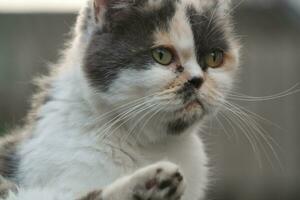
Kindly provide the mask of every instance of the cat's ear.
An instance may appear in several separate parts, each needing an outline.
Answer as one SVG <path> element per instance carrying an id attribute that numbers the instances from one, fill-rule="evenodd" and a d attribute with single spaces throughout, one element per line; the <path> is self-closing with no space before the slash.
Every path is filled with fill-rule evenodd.
<path id="1" fill-rule="evenodd" d="M 119 12 L 129 7 L 134 4 L 135 1 L 133 0 L 92 0 L 94 1 L 93 5 L 96 18 L 96 20 L 100 21 L 106 11 L 109 10 L 112 12 Z"/>
<path id="2" fill-rule="evenodd" d="M 110 0 L 93 0 L 93 4 L 94 14 L 96 22 L 102 21 L 101 20 L 101 18 L 103 18 L 105 12 L 106 12 L 108 5 L 108 1 Z"/>

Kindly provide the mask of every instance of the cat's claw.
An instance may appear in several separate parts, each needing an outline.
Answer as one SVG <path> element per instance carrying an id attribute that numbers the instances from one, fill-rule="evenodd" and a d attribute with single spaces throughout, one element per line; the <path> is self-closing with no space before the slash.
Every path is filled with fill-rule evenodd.
<path id="1" fill-rule="evenodd" d="M 133 199 L 136 200 L 177 200 L 181 199 L 185 189 L 185 182 L 183 174 L 180 171 L 178 166 L 169 162 L 160 162 L 145 169 L 139 173 L 142 183 L 136 186 L 134 190 Z"/>

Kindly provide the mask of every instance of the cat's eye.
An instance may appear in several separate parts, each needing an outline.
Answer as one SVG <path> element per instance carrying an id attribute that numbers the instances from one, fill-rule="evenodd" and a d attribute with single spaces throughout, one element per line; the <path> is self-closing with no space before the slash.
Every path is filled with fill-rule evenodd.
<path id="1" fill-rule="evenodd" d="M 173 60 L 173 54 L 169 49 L 161 47 L 157 48 L 156 48 L 152 50 L 152 56 L 155 61 L 162 65 L 167 65 L 171 64 L 171 63 Z"/>
<path id="2" fill-rule="evenodd" d="M 211 52 L 205 56 L 204 61 L 206 66 L 212 68 L 217 68 L 221 67 L 221 66 L 224 62 L 224 52 L 220 50 L 215 50 Z"/>

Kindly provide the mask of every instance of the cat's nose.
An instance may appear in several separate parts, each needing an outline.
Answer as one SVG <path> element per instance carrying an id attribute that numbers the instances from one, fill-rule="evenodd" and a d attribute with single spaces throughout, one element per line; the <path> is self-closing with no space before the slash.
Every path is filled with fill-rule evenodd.
<path id="1" fill-rule="evenodd" d="M 204 81 L 202 77 L 194 77 L 192 78 L 188 81 L 191 85 L 197 89 L 199 89 L 202 85 Z"/>

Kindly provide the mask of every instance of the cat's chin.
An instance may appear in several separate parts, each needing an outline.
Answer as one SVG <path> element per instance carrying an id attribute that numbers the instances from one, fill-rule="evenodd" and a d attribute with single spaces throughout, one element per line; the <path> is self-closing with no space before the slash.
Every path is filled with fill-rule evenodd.
<path id="1" fill-rule="evenodd" d="M 177 116 L 181 116 L 185 118 L 190 116 L 194 117 L 193 118 L 197 116 L 201 116 L 205 114 L 205 109 L 204 105 L 201 100 L 197 99 L 192 99 L 194 100 L 191 100 L 182 105 L 180 108 L 175 111 L 175 112 Z"/>
<path id="2" fill-rule="evenodd" d="M 193 100 L 189 102 L 184 105 L 183 110 L 185 112 L 194 112 L 196 110 L 200 110 L 198 109 L 204 110 L 204 106 L 200 100 L 196 99 L 194 100 Z"/>
<path id="3" fill-rule="evenodd" d="M 165 124 L 167 129 L 167 133 L 170 135 L 180 135 L 186 132 L 198 124 L 201 124 L 206 114 L 204 107 L 204 106 L 200 100 L 196 99 L 195 99 L 183 104 L 180 108 L 173 112 L 169 112 L 169 114 L 164 116 L 169 116 L 164 119 L 166 123 Z"/>

